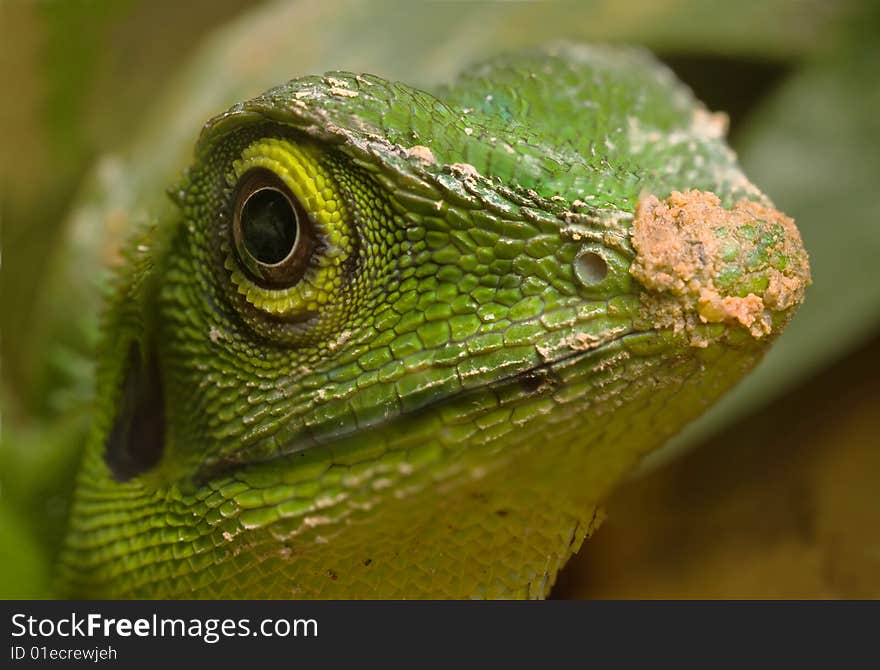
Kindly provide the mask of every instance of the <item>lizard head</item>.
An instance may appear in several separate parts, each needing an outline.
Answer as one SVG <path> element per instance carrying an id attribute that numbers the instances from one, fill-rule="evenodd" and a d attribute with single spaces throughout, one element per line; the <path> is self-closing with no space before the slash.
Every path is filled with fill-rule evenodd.
<path id="1" fill-rule="evenodd" d="M 205 125 L 193 164 L 173 193 L 179 211 L 134 238 L 109 312 L 98 388 L 103 398 L 74 513 L 111 525 L 108 489 L 169 521 L 162 531 L 146 531 L 133 518 L 108 535 L 126 540 L 97 549 L 72 537 L 67 558 L 109 592 L 234 595 L 543 595 L 559 568 L 592 528 L 600 500 L 641 455 L 662 443 L 750 369 L 800 301 L 810 273 L 796 228 L 743 177 L 723 139 L 723 127 L 664 69 L 639 51 L 561 47 L 495 60 L 433 94 L 371 76 L 337 73 L 295 80 L 236 106 Z M 142 537 L 152 558 L 113 552 Z"/>

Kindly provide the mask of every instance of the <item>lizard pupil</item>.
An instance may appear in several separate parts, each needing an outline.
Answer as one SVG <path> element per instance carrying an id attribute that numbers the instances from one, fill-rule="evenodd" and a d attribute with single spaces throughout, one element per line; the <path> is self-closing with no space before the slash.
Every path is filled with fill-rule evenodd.
<path id="1" fill-rule="evenodd" d="M 241 215 L 243 241 L 248 251 L 255 260 L 266 265 L 274 265 L 284 260 L 293 250 L 297 242 L 299 224 L 297 214 L 288 198 L 281 192 L 273 188 L 264 188 L 250 194 L 243 207 Z"/>
<path id="2" fill-rule="evenodd" d="M 232 231 L 233 243 L 240 263 L 257 283 L 268 288 L 285 288 L 297 283 L 306 271 L 315 243 L 309 216 L 281 179 L 270 170 L 259 168 L 250 171 L 243 175 L 236 189 L 233 208 L 234 213 Z"/>

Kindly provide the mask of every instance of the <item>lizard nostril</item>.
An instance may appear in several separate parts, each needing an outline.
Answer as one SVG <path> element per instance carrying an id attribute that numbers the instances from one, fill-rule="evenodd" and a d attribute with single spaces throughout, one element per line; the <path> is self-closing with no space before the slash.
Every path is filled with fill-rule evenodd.
<path id="1" fill-rule="evenodd" d="M 601 255 L 594 251 L 585 251 L 578 255 L 574 261 L 574 270 L 577 277 L 584 286 L 590 287 L 601 283 L 606 279 L 608 272 L 608 265 L 605 259 Z"/>

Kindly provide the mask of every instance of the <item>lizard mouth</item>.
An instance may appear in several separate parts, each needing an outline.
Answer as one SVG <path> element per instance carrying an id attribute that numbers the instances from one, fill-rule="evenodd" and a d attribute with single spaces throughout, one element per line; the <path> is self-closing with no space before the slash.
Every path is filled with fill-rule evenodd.
<path id="1" fill-rule="evenodd" d="M 615 330 L 601 338 L 587 338 L 574 333 L 565 339 L 564 344 L 567 350 L 523 369 L 504 373 L 486 383 L 463 388 L 448 395 L 399 412 L 392 417 L 387 416 L 370 422 L 353 423 L 319 439 L 309 435 L 303 435 L 280 446 L 276 452 L 255 458 L 248 458 L 248 447 L 225 457 L 204 463 L 194 478 L 196 485 L 203 485 L 213 480 L 225 477 L 241 468 L 278 462 L 293 456 L 335 441 L 341 441 L 359 431 L 375 429 L 385 422 L 399 422 L 420 414 L 427 413 L 453 403 L 465 403 L 476 394 L 481 394 L 491 389 L 500 396 L 517 396 L 523 399 L 531 399 L 552 393 L 566 384 L 564 369 L 570 366 L 579 364 L 584 358 L 595 357 L 598 365 L 615 351 L 624 347 L 624 341 L 635 336 L 641 337 L 655 335 L 659 331 L 630 328 L 626 330 Z"/>

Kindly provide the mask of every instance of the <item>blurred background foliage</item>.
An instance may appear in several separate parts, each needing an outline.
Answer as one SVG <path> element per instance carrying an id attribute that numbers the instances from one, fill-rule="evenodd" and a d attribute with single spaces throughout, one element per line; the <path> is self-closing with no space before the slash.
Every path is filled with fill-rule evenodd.
<path id="1" fill-rule="evenodd" d="M 167 187 L 169 169 L 185 162 L 201 122 L 238 99 L 286 78 L 334 68 L 373 72 L 422 86 L 446 79 L 475 58 L 556 38 L 644 44 L 671 66 L 711 108 L 731 114 L 731 140 L 749 176 L 798 222 L 811 256 L 815 283 L 802 310 L 759 370 L 707 416 L 658 453 L 608 502 L 608 520 L 564 572 L 553 595 L 564 597 L 880 597 L 880 204 L 880 12 L 871 0 L 605 0 L 538 2 L 339 0 L 257 3 L 240 0 L 54 0 L 4 0 L 0 5 L 0 55 L 6 88 L 0 110 L 0 241 L 3 250 L 0 283 L 2 439 L 0 446 L 0 574 L 0 595 L 46 595 L 52 555 L 63 528 L 77 444 L 87 422 L 89 365 L 87 350 L 94 338 L 94 293 L 92 285 L 113 245 L 111 205 L 126 211 L 137 189 L 161 190 L 142 165 L 152 164 Z M 74 225 L 95 201 L 102 224 L 83 240 Z"/>

